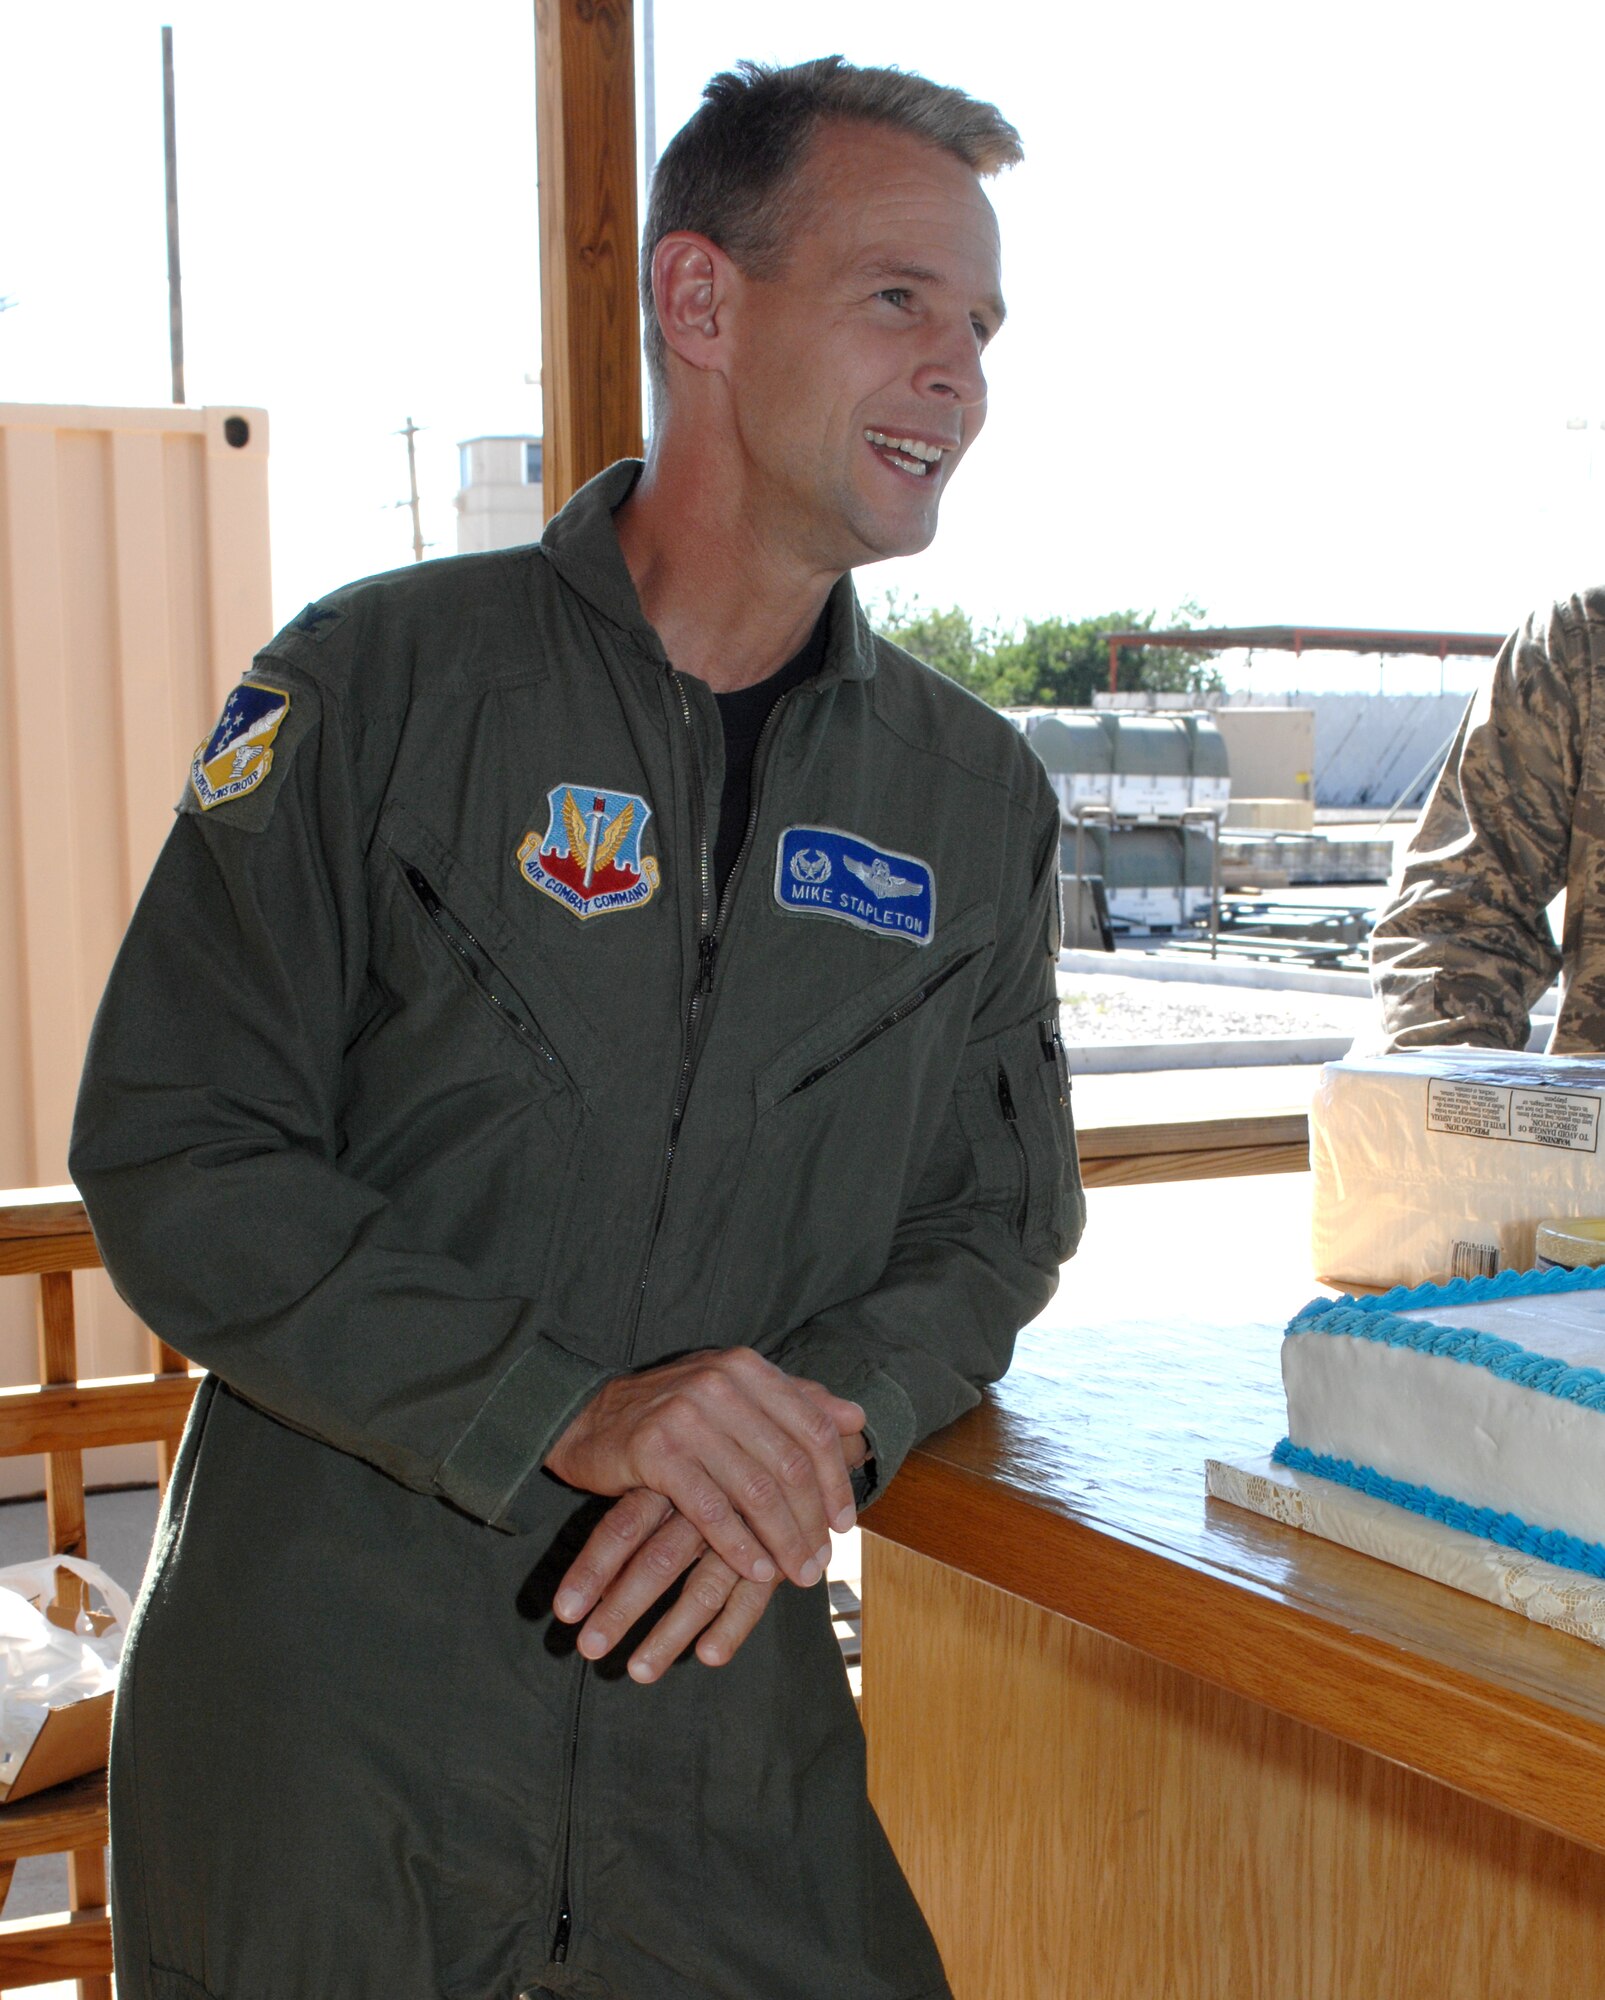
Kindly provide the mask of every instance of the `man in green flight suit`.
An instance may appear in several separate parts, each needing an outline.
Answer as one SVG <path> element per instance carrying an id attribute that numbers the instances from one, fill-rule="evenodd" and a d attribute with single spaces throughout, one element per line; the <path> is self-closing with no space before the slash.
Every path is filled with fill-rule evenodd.
<path id="1" fill-rule="evenodd" d="M 827 61 L 718 77 L 657 171 L 643 255 L 656 425 L 649 461 L 604 472 L 551 523 L 539 547 L 428 565 L 335 592 L 269 643 L 206 742 L 114 972 L 91 1046 L 71 1161 L 116 1282 L 152 1327 L 209 1369 L 178 1460 L 118 1699 L 112 1772 L 114 1923 L 121 2000 L 508 2000 L 538 1992 L 617 2000 L 910 2000 L 948 1992 L 936 1951 L 865 1798 L 862 1749 L 821 1582 L 829 1535 L 890 1480 L 913 1442 L 974 1404 L 1074 1248 L 1083 1217 L 1056 1005 L 1058 805 L 1018 731 L 869 631 L 847 572 L 931 541 L 943 488 L 983 422 L 983 351 L 1003 320 L 996 225 L 979 178 L 1018 158 L 1018 137 L 993 108 L 915 77 Z"/>

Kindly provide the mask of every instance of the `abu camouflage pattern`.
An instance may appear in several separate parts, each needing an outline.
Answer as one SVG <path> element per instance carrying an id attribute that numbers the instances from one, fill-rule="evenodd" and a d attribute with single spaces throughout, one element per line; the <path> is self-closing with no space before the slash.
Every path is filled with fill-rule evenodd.
<path id="1" fill-rule="evenodd" d="M 1378 921 L 1372 937 L 1372 975 L 1389 1053 L 1416 1047 L 1463 1044 L 1519 1049 L 1527 1044 L 1532 1006 L 1564 967 L 1561 1005 L 1548 1052 L 1571 1054 L 1605 1051 L 1605 641 L 1605 588 L 1597 588 L 1533 615 L 1506 642 L 1483 689 L 1474 697 L 1408 849 L 1398 890 Z M 1557 951 L 1546 908 L 1565 889 L 1564 935 Z"/>

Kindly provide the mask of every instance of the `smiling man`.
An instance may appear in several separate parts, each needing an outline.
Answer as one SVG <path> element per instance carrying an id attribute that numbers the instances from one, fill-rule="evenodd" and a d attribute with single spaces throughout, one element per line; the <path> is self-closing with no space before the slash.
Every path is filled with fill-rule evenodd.
<path id="1" fill-rule="evenodd" d="M 830 1535 L 889 1482 L 913 1443 L 973 1405 L 1074 1247 L 1083 1217 L 1056 1008 L 1058 804 L 1018 731 L 869 631 L 848 572 L 929 544 L 944 490 L 985 417 L 984 351 L 1003 319 L 996 222 L 979 182 L 1020 151 L 996 110 L 916 77 L 828 61 L 719 77 L 658 168 L 642 259 L 656 426 L 647 465 L 616 465 L 574 498 L 535 548 L 427 565 L 335 593 L 267 646 L 205 746 L 96 1021 L 72 1159 L 111 1271 L 148 1323 L 209 1369 L 179 1457 L 118 1700 L 112 1775 L 115 1939 L 121 2000 L 516 2000 L 913 2000 L 947 1993 L 939 1958 L 864 1795 L 863 1749 L 821 1581 Z"/>

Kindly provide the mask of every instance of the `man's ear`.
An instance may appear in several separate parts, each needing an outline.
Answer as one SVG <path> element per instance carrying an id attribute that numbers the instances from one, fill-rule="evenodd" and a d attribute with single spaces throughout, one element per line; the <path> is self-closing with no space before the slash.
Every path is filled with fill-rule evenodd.
<path id="1" fill-rule="evenodd" d="M 708 238 L 689 231 L 665 234 L 654 250 L 652 264 L 654 302 L 667 346 L 684 362 L 700 371 L 718 371 L 723 365 L 720 314 L 729 294 L 734 267 L 726 254 Z"/>

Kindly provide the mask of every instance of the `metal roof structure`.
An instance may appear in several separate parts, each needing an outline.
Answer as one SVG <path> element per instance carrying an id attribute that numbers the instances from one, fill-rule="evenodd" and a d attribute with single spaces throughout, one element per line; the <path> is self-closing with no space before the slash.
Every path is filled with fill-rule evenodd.
<path id="1" fill-rule="evenodd" d="M 1237 648 L 1292 651 L 1295 655 L 1319 650 L 1437 657 L 1494 657 L 1505 642 L 1505 634 L 1354 628 L 1314 625 L 1252 626 L 1248 627 L 1188 628 L 1162 631 L 1134 630 L 1109 634 L 1110 691 L 1115 693 L 1119 652 L 1124 647 L 1153 646 L 1217 652 Z"/>

